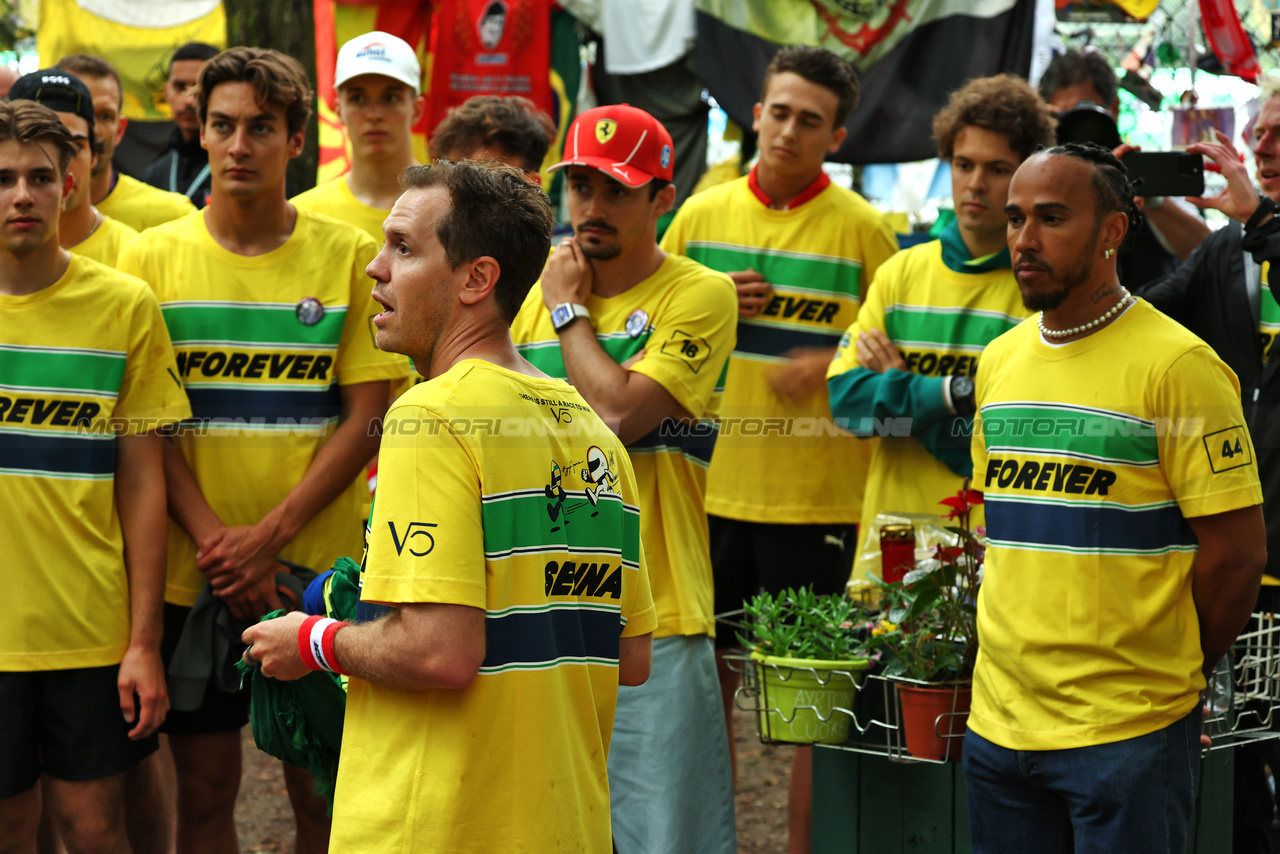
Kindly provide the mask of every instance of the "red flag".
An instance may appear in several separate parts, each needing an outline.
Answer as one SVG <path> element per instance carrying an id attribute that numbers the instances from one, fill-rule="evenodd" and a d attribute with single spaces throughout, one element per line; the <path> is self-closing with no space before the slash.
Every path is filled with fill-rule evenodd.
<path id="1" fill-rule="evenodd" d="M 1211 48 L 1227 72 L 1251 83 L 1256 83 L 1260 70 L 1256 53 L 1243 28 L 1238 14 L 1231 0 L 1200 0 L 1202 24 Z"/>
<path id="2" fill-rule="evenodd" d="M 428 127 L 434 129 L 450 107 L 459 105 L 474 95 L 518 95 L 528 98 L 549 114 L 553 113 L 549 78 L 550 58 L 550 0 L 442 0 L 431 20 L 431 78 L 428 90 Z"/>

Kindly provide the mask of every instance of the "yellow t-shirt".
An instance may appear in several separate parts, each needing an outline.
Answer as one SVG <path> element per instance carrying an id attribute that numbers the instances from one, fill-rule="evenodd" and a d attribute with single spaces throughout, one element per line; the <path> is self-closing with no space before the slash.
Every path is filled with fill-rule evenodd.
<path id="1" fill-rule="evenodd" d="M 122 532 L 115 499 L 116 435 L 142 434 L 190 416 L 190 410 L 177 375 L 174 353 L 155 297 L 142 281 L 73 254 L 65 274 L 51 286 L 27 296 L 0 295 L 0 541 L 4 542 L 8 584 L 0 614 L 0 671 L 32 671 L 107 666 L 119 663 L 129 644 L 131 614 Z"/>
<path id="2" fill-rule="evenodd" d="M 380 452 L 383 463 L 364 565 L 362 600 L 389 604 L 446 602 L 485 610 L 486 656 L 475 679 L 463 690 L 401 691 L 350 678 L 330 848 L 347 853 L 407 851 L 458 854 L 519 851 L 609 852 L 610 845 L 607 760 L 616 703 L 620 638 L 652 633 L 656 619 L 640 547 L 637 481 L 621 444 L 569 384 L 556 380 L 524 376 L 480 360 L 465 360 L 433 380 L 416 385 L 387 414 Z"/>
<path id="3" fill-rule="evenodd" d="M 96 206 L 100 212 L 140 232 L 154 226 L 180 218 L 196 211 L 195 205 L 184 195 L 163 190 L 118 172 L 116 186 Z"/>
<path id="4" fill-rule="evenodd" d="M 227 251 L 210 236 L 203 213 L 149 229 L 132 242 L 120 257 L 120 268 L 149 282 L 159 298 L 197 422 L 177 440 L 206 499 L 225 525 L 254 525 L 297 484 L 336 425 L 341 409 L 340 385 L 402 379 L 407 369 L 403 356 L 377 351 L 371 319 L 377 312 L 364 269 L 376 251 L 372 241 L 355 227 L 300 210 L 293 233 L 283 246 L 261 256 L 247 257 Z M 323 571 L 338 557 L 359 553 L 362 502 L 368 491 L 362 475 L 341 495 L 309 521 L 279 556 L 296 563 Z M 167 602 L 192 606 L 206 581 L 195 568 L 196 545 L 177 525 L 170 525 Z"/>
<path id="5" fill-rule="evenodd" d="M 663 237 L 662 248 L 724 272 L 755 269 L 772 285 L 773 299 L 756 317 L 738 319 L 737 343 L 729 363 L 720 429 L 708 478 L 706 508 L 709 513 L 745 521 L 775 523 L 853 523 L 859 520 L 869 448 L 833 424 L 825 388 L 797 404 L 781 398 L 768 386 L 768 375 L 786 363 L 785 353 L 797 347 L 834 348 L 857 315 L 859 304 L 879 266 L 898 249 L 895 237 L 878 212 L 857 194 L 832 184 L 804 203 L 789 210 L 771 210 L 753 194 L 745 177 L 689 197 Z"/>
<path id="6" fill-rule="evenodd" d="M 608 299 L 591 294 L 586 303 L 601 346 L 615 362 L 622 363 L 643 349 L 647 352 L 631 369 L 658 382 L 694 417 L 706 416 L 733 344 L 736 314 L 736 291 L 728 279 L 688 259 L 670 254 L 656 273 L 624 293 Z M 711 446 L 711 430 L 703 424 L 686 426 L 667 418 L 658 428 L 627 447 L 637 476 L 643 522 L 642 535 L 658 616 L 657 636 L 715 634 L 713 584 L 704 496 Z M 512 327 L 512 337 L 522 355 L 546 374 L 564 379 L 567 375 L 560 346 L 543 299 L 541 283 L 534 284 Z"/>
<path id="7" fill-rule="evenodd" d="M 355 197 L 348 186 L 345 175 L 340 175 L 294 197 L 291 201 L 297 207 L 347 222 L 368 233 L 380 248 L 385 240 L 383 224 L 391 209 L 372 208 Z M 414 370 L 410 359 L 410 372 L 403 381 L 393 384 L 391 390 L 391 400 L 396 399 L 415 383 L 422 381 L 423 377 Z"/>
<path id="8" fill-rule="evenodd" d="M 374 208 L 360 201 L 351 191 L 344 175 L 318 185 L 294 197 L 291 202 L 297 207 L 344 221 L 366 232 L 381 246 L 384 241 L 383 224 L 391 209 Z"/>
<path id="9" fill-rule="evenodd" d="M 862 332 L 875 329 L 887 334 L 913 374 L 925 376 L 975 375 L 979 356 L 988 342 L 1017 325 L 1028 315 L 1011 269 L 1003 268 L 977 274 L 952 271 L 942 260 L 942 242 L 937 240 L 902 251 L 889 259 L 878 271 L 875 285 L 865 299 L 853 325 L 849 328 L 829 369 L 828 378 L 859 368 L 855 343 Z M 862 565 L 865 550 L 878 551 L 879 534 L 873 523 L 878 513 L 912 513 L 937 514 L 946 510 L 939 501 L 958 492 L 964 482 L 911 435 L 886 435 L 881 428 L 871 446 L 871 459 L 867 474 L 853 577 L 864 578 L 869 570 L 879 575 L 880 567 L 874 559 Z M 982 525 L 981 507 L 970 524 Z"/>
<path id="10" fill-rule="evenodd" d="M 984 352 L 976 381 L 979 410 L 972 446 L 976 487 L 985 492 L 988 545 L 977 619 L 980 638 L 969 727 L 988 740 L 1015 750 L 1054 750 L 1110 743 L 1151 733 L 1182 718 L 1195 706 L 1205 682 L 1192 574 L 1198 543 L 1186 519 L 1257 505 L 1263 501 L 1236 377 L 1205 343 L 1141 300 L 1107 326 L 1087 337 L 1058 347 L 1044 343 L 1033 318 L 992 342 Z"/>
<path id="11" fill-rule="evenodd" d="M 89 236 L 73 247 L 69 251 L 111 267 L 115 267 L 121 251 L 125 245 L 138 235 L 137 231 L 105 214 L 101 223 Z"/>
<path id="12" fill-rule="evenodd" d="M 1268 282 L 1270 261 L 1263 261 L 1260 286 L 1259 336 L 1263 365 L 1268 361 L 1271 349 L 1280 330 L 1280 306 Z"/>

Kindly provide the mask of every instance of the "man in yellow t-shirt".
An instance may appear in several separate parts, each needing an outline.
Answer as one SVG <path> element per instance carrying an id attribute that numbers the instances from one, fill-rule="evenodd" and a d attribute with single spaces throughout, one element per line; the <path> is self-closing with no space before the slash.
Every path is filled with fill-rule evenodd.
<path id="1" fill-rule="evenodd" d="M 425 108 L 425 97 L 420 94 L 421 71 L 415 50 L 403 40 L 389 33 L 374 31 L 351 39 L 340 47 L 335 64 L 336 111 L 351 144 L 351 168 L 347 173 L 296 196 L 292 201 L 298 208 L 317 212 L 351 223 L 382 243 L 382 225 L 401 189 L 397 180 L 404 169 L 415 164 L 411 129 L 419 121 Z"/>
<path id="2" fill-rule="evenodd" d="M 731 275 L 740 292 L 737 343 L 728 365 L 721 425 L 708 477 L 707 498 L 718 613 L 737 610 L 762 587 L 772 592 L 808 584 L 820 593 L 843 592 L 853 555 L 869 449 L 831 421 L 824 376 L 843 331 L 852 323 L 877 268 L 898 248 L 891 230 L 862 196 L 832 184 L 823 169 L 824 156 L 837 150 L 847 134 L 843 125 L 857 101 L 857 83 L 852 67 L 827 50 L 796 45 L 779 51 L 767 71 L 753 126 L 760 136 L 760 160 L 748 176 L 689 197 L 665 233 L 661 247 Z M 791 850 L 809 850 L 809 749 L 801 748 L 792 775 Z M 737 676 L 724 666 L 720 671 L 727 733 L 732 745 L 732 712 Z M 730 632 L 716 638 L 720 648 L 736 645 Z"/>
<path id="3" fill-rule="evenodd" d="M 362 567 L 361 602 L 393 606 L 387 617 L 352 625 L 296 613 L 247 629 L 245 658 L 271 677 L 291 680 L 321 667 L 351 675 L 334 807 L 332 850 L 357 854 L 392 850 L 420 854 L 489 854 L 500 851 L 609 852 L 609 780 L 606 770 L 618 686 L 644 683 L 650 669 L 650 641 L 656 622 L 639 537 L 640 488 L 622 444 L 569 384 L 548 376 L 518 354 L 508 328 L 546 258 L 553 226 L 550 205 L 516 169 L 445 163 L 406 170 L 404 192 L 387 218 L 385 247 L 369 268 L 383 312 L 375 318 L 378 347 L 410 356 L 428 375 L 388 412 L 380 453 L 384 465 Z"/>
<path id="4" fill-rule="evenodd" d="M 827 372 L 831 411 L 860 436 L 874 437 L 864 496 L 854 577 L 880 576 L 878 513 L 939 514 L 941 499 L 956 494 L 972 471 L 969 447 L 973 411 L 973 380 L 983 346 L 1027 317 L 1010 266 L 1004 209 L 1010 179 L 1020 163 L 1039 147 L 1053 145 L 1053 122 L 1041 100 L 1025 81 L 1009 74 L 974 80 L 954 92 L 933 123 L 940 157 L 950 164 L 956 219 L 933 241 L 902 251 L 885 263 Z"/>
<path id="5" fill-rule="evenodd" d="M 0 377 L 0 511 L 12 592 L 0 607 L 0 819 L 5 845 L 34 851 L 43 803 L 69 850 L 128 850 L 123 806 L 124 774 L 157 749 L 156 731 L 168 707 L 160 655 L 165 499 L 162 440 L 155 432 L 191 414 L 177 376 L 173 351 L 156 299 L 143 282 L 59 248 L 59 209 L 73 185 L 65 170 L 79 146 L 54 112 L 38 104 L 0 102 L 0 221 Z"/>
<path id="6" fill-rule="evenodd" d="M 674 201 L 672 141 L 666 129 L 648 113 L 623 104 L 584 111 L 569 129 L 565 160 L 551 168 L 565 170 L 569 214 L 576 233 L 556 249 L 511 329 L 520 353 L 542 371 L 569 380 L 626 445 L 638 477 L 644 543 L 658 618 L 654 644 L 655 673 L 644 686 L 620 690 L 610 763 L 614 838 L 620 850 L 636 854 L 713 854 L 736 851 L 731 776 L 727 746 L 721 734 L 714 650 L 713 583 L 703 495 L 710 444 L 698 419 L 707 414 L 734 341 L 735 292 L 728 278 L 686 258 L 666 254 L 656 244 L 656 223 Z"/>
<path id="7" fill-rule="evenodd" d="M 1028 850 L 1184 851 L 1198 768 L 1202 688 L 1249 618 L 1266 558 L 1261 490 L 1236 378 L 1208 346 L 1120 286 L 1116 252 L 1141 218 L 1120 162 L 1099 147 L 1067 146 L 1032 156 L 1018 169 L 1008 190 L 1008 237 L 1014 269 L 1026 308 L 1039 313 L 988 345 L 979 368 L 973 454 L 975 480 L 985 494 L 988 546 L 977 617 L 980 638 L 964 752 L 972 848 L 984 852 L 1024 852 Z"/>
<path id="8" fill-rule="evenodd" d="M 91 173 L 100 161 L 101 147 L 96 137 L 94 108 L 88 89 L 78 77 L 58 69 L 45 69 L 20 77 L 10 90 L 10 100 L 34 100 L 54 110 L 72 134 L 77 146 L 77 151 L 68 168 L 72 189 L 64 205 L 59 224 L 59 240 L 62 247 L 111 267 L 115 267 L 121 248 L 138 234 L 135 230 L 101 213 L 91 203 Z"/>
<path id="9" fill-rule="evenodd" d="M 95 115 L 94 129 L 101 148 L 91 174 L 91 201 L 99 212 L 138 231 L 185 216 L 196 209 L 189 199 L 181 194 L 164 191 L 117 171 L 112 163 L 115 148 L 123 138 L 128 122 L 121 114 L 123 95 L 118 73 L 112 65 L 99 57 L 79 54 L 62 57 L 55 66 L 78 77 L 90 92 Z"/>
<path id="10" fill-rule="evenodd" d="M 300 153 L 312 91 L 298 62 L 272 51 L 236 47 L 207 62 L 201 70 L 197 107 L 214 174 L 211 203 L 198 214 L 147 230 L 124 250 L 119 267 L 148 281 L 159 296 L 197 422 L 183 431 L 165 458 L 172 519 L 166 599 L 166 650 L 172 658 L 189 618 L 206 610 L 192 607 L 220 599 L 238 619 L 253 620 L 277 605 L 274 578 L 282 559 L 318 570 L 359 549 L 364 464 L 376 451 L 378 419 L 385 413 L 389 384 L 408 373 L 404 359 L 376 350 L 369 321 L 375 312 L 363 270 L 377 250 L 369 236 L 344 223 L 294 208 L 286 202 L 284 180 L 288 160 Z M 179 849 L 198 839 L 234 840 L 233 806 L 239 781 L 239 729 L 247 722 L 248 692 L 229 693 L 196 683 L 189 698 L 171 671 L 175 710 L 167 724 L 179 776 Z M 299 824 L 299 850 L 324 850 L 328 831 L 322 804 L 311 797 L 305 772 L 285 766 Z M 204 794 L 200 804 L 183 797 L 197 779 Z"/>

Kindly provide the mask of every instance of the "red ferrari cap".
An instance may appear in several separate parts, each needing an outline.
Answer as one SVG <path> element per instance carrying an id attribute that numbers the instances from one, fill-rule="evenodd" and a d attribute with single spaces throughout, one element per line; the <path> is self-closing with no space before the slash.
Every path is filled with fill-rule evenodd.
<path id="1" fill-rule="evenodd" d="M 579 115 L 570 127 L 566 138 L 564 159 L 547 170 L 554 171 L 570 165 L 582 165 L 596 168 L 626 185 L 633 187 L 643 186 L 655 178 L 671 182 L 673 175 L 673 146 L 671 137 L 663 125 L 647 112 L 626 104 L 596 107 Z"/>

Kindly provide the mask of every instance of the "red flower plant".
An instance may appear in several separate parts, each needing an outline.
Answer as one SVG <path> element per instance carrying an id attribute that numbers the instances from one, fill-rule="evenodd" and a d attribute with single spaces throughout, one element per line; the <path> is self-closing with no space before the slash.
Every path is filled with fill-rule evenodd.
<path id="1" fill-rule="evenodd" d="M 954 520 L 969 513 L 973 507 L 983 503 L 983 493 L 977 490 L 962 488 L 956 495 L 942 499 L 940 503 L 952 508 L 946 517 L 950 520 Z"/>

